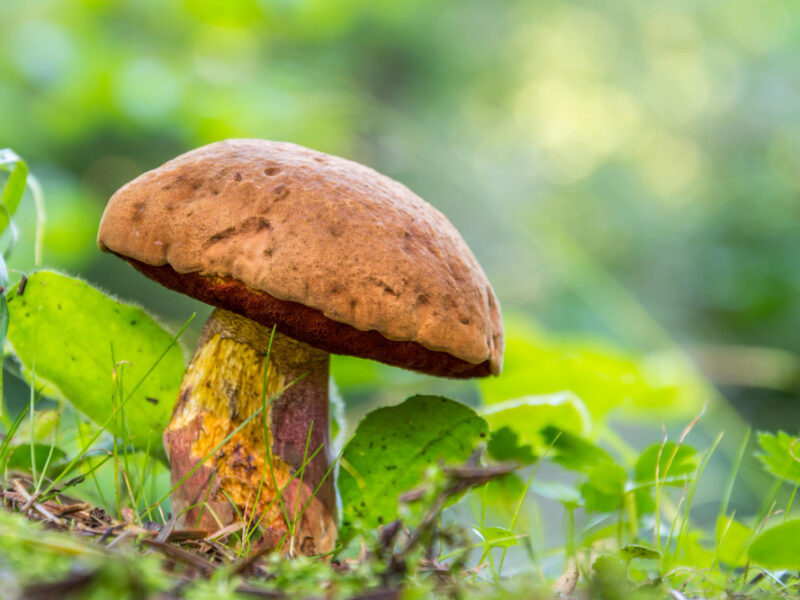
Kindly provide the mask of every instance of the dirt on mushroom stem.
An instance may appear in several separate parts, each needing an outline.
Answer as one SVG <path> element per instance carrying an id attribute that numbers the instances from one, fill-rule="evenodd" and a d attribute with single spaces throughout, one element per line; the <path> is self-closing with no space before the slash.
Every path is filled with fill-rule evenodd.
<path id="1" fill-rule="evenodd" d="M 270 398 L 280 393 L 266 408 L 266 443 L 263 415 L 256 416 L 185 480 L 172 495 L 173 511 L 182 514 L 182 525 L 215 531 L 242 518 L 248 523 L 259 521 L 271 539 L 284 539 L 283 551 L 309 555 L 323 554 L 333 549 L 336 536 L 336 504 L 333 477 L 329 473 L 330 460 L 328 379 L 329 354 L 275 332 L 265 372 L 271 329 L 231 312 L 217 308 L 209 318 L 183 380 L 171 421 L 164 434 L 164 443 L 169 455 L 173 485 L 182 480 L 196 465 Z"/>

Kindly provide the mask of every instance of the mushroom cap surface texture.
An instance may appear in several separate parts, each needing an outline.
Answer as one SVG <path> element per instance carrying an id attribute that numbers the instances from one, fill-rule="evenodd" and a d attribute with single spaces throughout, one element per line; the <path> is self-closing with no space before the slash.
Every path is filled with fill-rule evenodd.
<path id="1" fill-rule="evenodd" d="M 101 219 L 98 240 L 100 248 L 123 257 L 146 275 L 175 290 L 245 316 L 328 352 L 359 356 L 426 373 L 452 377 L 476 377 L 499 373 L 502 367 L 503 335 L 499 304 L 486 277 L 466 243 L 445 216 L 401 184 L 366 166 L 289 143 L 240 138 L 214 143 L 185 153 L 123 186 L 112 196 Z"/>

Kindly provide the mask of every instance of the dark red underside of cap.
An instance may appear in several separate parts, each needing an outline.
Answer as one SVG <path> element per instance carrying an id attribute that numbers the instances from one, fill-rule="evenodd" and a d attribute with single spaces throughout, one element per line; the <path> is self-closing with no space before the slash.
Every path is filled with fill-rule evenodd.
<path id="1" fill-rule="evenodd" d="M 178 273 L 170 265 L 156 266 L 148 265 L 132 259 L 123 257 L 143 274 L 167 287 L 209 304 L 240 314 L 268 327 L 274 325 L 283 334 L 333 354 L 349 355 L 376 360 L 391 365 L 432 375 L 455 378 L 472 378 L 489 376 L 491 372 L 489 360 L 476 364 L 469 363 L 444 352 L 430 350 L 415 342 L 389 340 L 376 331 L 361 331 L 349 325 L 328 319 L 322 312 L 299 303 L 280 300 L 266 293 L 257 291 L 231 277 L 205 276 L 198 273 Z"/>

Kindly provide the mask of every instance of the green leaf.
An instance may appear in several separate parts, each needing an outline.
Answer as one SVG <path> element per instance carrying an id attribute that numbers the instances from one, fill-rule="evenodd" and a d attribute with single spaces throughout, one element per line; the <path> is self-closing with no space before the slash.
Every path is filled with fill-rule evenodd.
<path id="1" fill-rule="evenodd" d="M 7 465 L 7 469 L 17 469 L 30 472 L 31 468 L 31 448 L 30 444 L 20 444 L 13 449 L 8 456 Z M 36 443 L 32 446 L 37 473 L 41 474 L 44 468 L 51 450 L 50 444 Z M 62 463 L 66 455 L 64 451 L 59 448 L 53 448 L 52 455 L 48 466 L 48 470 L 51 475 L 55 472 L 55 468 Z"/>
<path id="2" fill-rule="evenodd" d="M 493 431 L 487 447 L 487 451 L 492 458 L 498 461 L 516 461 L 522 464 L 530 464 L 534 462 L 536 458 L 533 453 L 530 445 L 520 445 L 517 433 L 508 427 L 504 426 L 497 431 Z"/>
<path id="3" fill-rule="evenodd" d="M 627 574 L 627 567 L 620 557 L 613 555 L 600 555 L 592 565 L 592 571 L 591 588 L 593 592 L 589 596 L 593 598 L 614 599 L 621 599 L 629 597 L 629 586 Z"/>
<path id="4" fill-rule="evenodd" d="M 461 463 L 470 456 L 479 440 L 487 436 L 488 426 L 471 408 L 443 397 L 427 396 L 413 396 L 397 406 L 381 408 L 370 413 L 363 419 L 345 449 L 340 462 L 339 487 L 343 509 L 341 539 L 346 542 L 352 535 L 358 521 L 370 529 L 396 519 L 398 508 L 398 496 L 420 484 L 425 468 L 442 461 Z"/>
<path id="5" fill-rule="evenodd" d="M 765 432 L 759 433 L 758 440 L 761 450 L 757 455 L 767 471 L 780 479 L 793 483 L 800 483 L 800 439 L 780 430 L 777 435 Z"/>
<path id="6" fill-rule="evenodd" d="M 5 209 L 0 209 L 0 234 L 8 227 L 10 221 L 10 217 L 14 215 L 19 205 L 25 190 L 27 183 L 28 168 L 25 162 L 11 150 L 7 148 L 0 150 L 0 169 L 8 171 L 9 175 L 7 179 L 0 195 L 0 202 Z"/>
<path id="7" fill-rule="evenodd" d="M 485 485 L 472 490 L 474 501 L 482 504 L 488 512 L 502 514 L 511 519 L 515 513 L 517 515 L 517 526 L 524 530 L 528 519 L 527 511 L 516 512 L 520 499 L 525 492 L 525 482 L 515 473 L 510 473 L 504 476 L 493 479 Z"/>
<path id="8" fill-rule="evenodd" d="M 636 463 L 634 471 L 634 478 L 636 482 L 656 481 L 656 463 L 658 460 L 658 479 L 663 480 L 693 473 L 697 467 L 696 452 L 693 447 L 686 445 L 677 446 L 675 442 L 669 441 L 663 444 L 657 443 L 650 446 L 641 453 Z"/>
<path id="9" fill-rule="evenodd" d="M 676 564 L 684 565 L 699 569 L 707 569 L 714 563 L 714 552 L 710 551 L 703 542 L 706 540 L 706 533 L 701 530 L 692 530 L 683 537 L 680 547 L 680 555 Z M 668 554 L 666 558 L 670 558 Z"/>
<path id="10" fill-rule="evenodd" d="M 796 570 L 800 569 L 800 527 L 800 519 L 783 523 L 763 532 L 755 538 L 748 548 L 748 554 L 752 561 L 762 566 L 772 569 L 785 569 Z"/>
<path id="11" fill-rule="evenodd" d="M 16 288 L 8 293 L 11 317 L 8 338 L 28 375 L 35 371 L 37 387 L 46 382 L 48 393 L 61 395 L 96 423 L 104 425 L 113 413 L 114 385 L 112 379 L 114 360 L 127 362 L 117 371 L 123 399 L 134 393 L 124 407 L 124 422 L 116 417 L 107 427 L 119 436 L 140 448 L 149 448 L 154 455 L 163 456 L 161 434 L 169 419 L 184 369 L 183 354 L 177 345 L 170 346 L 172 337 L 141 308 L 117 301 L 80 280 L 50 271 L 39 271 L 29 276 L 22 296 Z"/>
<path id="12" fill-rule="evenodd" d="M 484 527 L 486 528 L 473 527 L 476 533 L 484 542 L 486 550 L 497 547 L 504 548 L 508 548 L 519 544 L 519 536 L 509 529 L 498 527 Z"/>
<path id="13" fill-rule="evenodd" d="M 62 417 L 62 411 L 55 409 L 47 409 L 45 410 L 36 410 L 33 421 L 33 432 L 31 432 L 31 426 L 30 419 L 25 419 L 21 424 L 15 435 L 15 440 L 27 442 L 32 439 L 37 442 L 41 442 L 49 444 L 53 430 L 57 427 Z"/>
<path id="14" fill-rule="evenodd" d="M 540 454 L 546 450 L 549 444 L 542 434 L 542 430 L 548 427 L 553 427 L 582 437 L 590 430 L 591 417 L 582 401 L 572 393 L 567 392 L 543 396 L 528 396 L 489 406 L 481 410 L 481 414 L 495 432 L 506 426 L 518 435 L 520 444 L 530 445 L 535 453 Z"/>
<path id="15" fill-rule="evenodd" d="M 605 450 L 581 437 L 554 427 L 547 427 L 541 433 L 548 447 L 553 446 L 547 457 L 568 470 L 587 471 L 602 462 L 613 462 L 612 458 Z"/>
<path id="16" fill-rule="evenodd" d="M 646 546 L 631 544 L 632 545 L 627 545 L 620 550 L 620 555 L 622 559 L 628 562 L 634 559 L 660 559 L 661 555 L 660 552 Z"/>
<path id="17" fill-rule="evenodd" d="M 588 471 L 588 478 L 580 487 L 581 495 L 584 499 L 586 512 L 611 512 L 619 509 L 624 495 L 627 476 L 624 468 L 612 462 L 604 462 L 597 465 Z"/>
<path id="18" fill-rule="evenodd" d="M 482 379 L 479 384 L 486 403 L 493 404 L 528 395 L 543 395 L 569 391 L 581 399 L 594 418 L 603 418 L 614 408 L 624 406 L 627 410 L 619 415 L 651 416 L 656 412 L 662 418 L 679 419 L 695 414 L 709 392 L 696 373 L 687 366 L 685 358 L 678 353 L 666 353 L 650 357 L 633 356 L 608 341 L 596 338 L 557 336 L 543 330 L 527 317 L 510 314 L 504 316 L 506 336 L 503 377 Z"/>
<path id="19" fill-rule="evenodd" d="M 652 495 L 652 491 L 656 484 L 661 485 L 679 486 L 685 483 L 685 476 L 694 473 L 697 467 L 696 451 L 693 447 L 686 445 L 678 445 L 674 442 L 668 441 L 664 443 L 655 443 L 645 449 L 640 455 L 634 468 L 634 481 L 640 485 L 635 486 L 635 500 L 638 514 L 642 515 L 652 513 L 655 509 L 655 502 Z M 658 460 L 658 482 L 656 482 L 656 464 Z M 649 482 L 653 485 L 642 485 Z"/>
<path id="20" fill-rule="evenodd" d="M 718 556 L 721 561 L 731 567 L 743 567 L 746 563 L 746 547 L 752 533 L 751 529 L 742 523 L 731 518 L 721 517 L 717 520 L 716 529 L 716 541 Z"/>

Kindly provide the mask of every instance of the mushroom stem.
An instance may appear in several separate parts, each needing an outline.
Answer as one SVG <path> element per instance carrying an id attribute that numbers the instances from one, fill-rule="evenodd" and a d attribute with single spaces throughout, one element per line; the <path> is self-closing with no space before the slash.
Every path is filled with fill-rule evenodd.
<path id="1" fill-rule="evenodd" d="M 169 456 L 173 486 L 185 479 L 172 495 L 173 510 L 182 514 L 184 524 L 214 531 L 241 518 L 247 523 L 260 521 L 266 534 L 277 543 L 284 539 L 282 550 L 287 553 L 313 555 L 331 551 L 336 537 L 336 502 L 330 463 L 328 378 L 329 354 L 276 332 L 266 362 L 271 330 L 235 313 L 216 308 L 205 325 L 195 353 L 183 379 L 171 422 L 164 434 L 164 443 Z M 266 427 L 263 412 L 252 419 L 221 446 L 216 448 L 266 402 Z M 188 475 L 201 462 L 201 466 Z"/>

